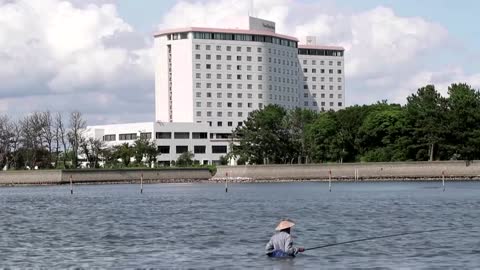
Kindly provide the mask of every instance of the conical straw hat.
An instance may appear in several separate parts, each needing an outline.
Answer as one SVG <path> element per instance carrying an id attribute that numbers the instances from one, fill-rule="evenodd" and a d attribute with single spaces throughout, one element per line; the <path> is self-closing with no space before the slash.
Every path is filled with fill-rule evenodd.
<path id="1" fill-rule="evenodd" d="M 277 225 L 276 230 L 277 231 L 278 231 L 293 227 L 296 224 L 291 221 L 287 220 L 283 220 Z"/>

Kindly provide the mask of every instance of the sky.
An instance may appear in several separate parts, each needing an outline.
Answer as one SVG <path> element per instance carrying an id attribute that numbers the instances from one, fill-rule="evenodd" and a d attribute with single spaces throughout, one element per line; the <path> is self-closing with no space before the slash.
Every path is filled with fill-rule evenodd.
<path id="1" fill-rule="evenodd" d="M 480 31 L 476 24 L 480 1 L 420 0 L 255 0 L 253 5 L 248 1 L 222 0 L 198 0 L 194 1 L 152 0 L 0 0 L 0 113 L 18 118 L 35 111 L 69 112 L 75 110 L 82 112 L 89 124 L 105 124 L 154 121 L 154 71 L 153 34 L 160 29 L 193 26 L 232 28 L 247 28 L 239 23 L 240 19 L 251 14 L 276 22 L 277 32 L 298 37 L 302 42 L 307 35 L 315 36 L 318 44 L 345 46 L 346 105 L 369 104 L 382 100 L 404 104 L 407 97 L 424 85 L 434 84 L 443 95 L 447 95 L 448 85 L 462 81 L 480 90 Z"/>

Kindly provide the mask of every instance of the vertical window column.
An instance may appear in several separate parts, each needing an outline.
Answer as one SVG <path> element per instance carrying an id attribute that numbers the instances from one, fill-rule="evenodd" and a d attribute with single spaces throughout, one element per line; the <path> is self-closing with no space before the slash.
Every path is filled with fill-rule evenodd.
<path id="1" fill-rule="evenodd" d="M 168 105 L 169 111 L 169 122 L 173 122 L 173 110 L 172 91 L 172 52 L 171 45 L 168 45 L 168 97 L 169 101 Z"/>

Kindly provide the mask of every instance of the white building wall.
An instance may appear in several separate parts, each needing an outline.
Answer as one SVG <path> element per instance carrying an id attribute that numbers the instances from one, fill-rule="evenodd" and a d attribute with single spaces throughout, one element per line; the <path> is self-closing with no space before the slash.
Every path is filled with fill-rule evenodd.
<path id="1" fill-rule="evenodd" d="M 299 106 L 298 81 L 298 70 L 297 49 L 290 47 L 266 43 L 216 40 L 205 40 L 199 39 L 193 41 L 193 50 L 192 54 L 194 70 L 193 75 L 195 116 L 194 121 L 198 123 L 207 123 L 213 127 L 226 131 L 230 131 L 247 118 L 250 111 L 260 109 L 269 104 L 278 104 L 289 109 Z"/>
<path id="2" fill-rule="evenodd" d="M 172 161 L 176 161 L 185 150 L 194 153 L 194 160 L 198 160 L 202 164 L 209 164 L 218 163 L 221 156 L 225 156 L 229 150 L 231 139 L 227 138 L 221 138 L 216 134 L 212 133 L 209 127 L 206 123 L 202 124 L 190 123 L 178 123 L 148 122 L 144 123 L 138 123 L 111 125 L 88 126 L 86 136 L 102 140 L 106 138 L 105 135 L 115 135 L 115 140 L 108 141 L 104 141 L 107 147 L 111 147 L 126 143 L 133 145 L 136 139 L 125 140 L 121 140 L 121 135 L 130 134 L 136 134 L 137 139 L 141 133 L 146 134 L 150 132 L 151 140 L 154 141 L 158 148 L 164 150 L 167 146 L 169 151 L 161 154 L 157 157 L 158 161 L 165 164 Z M 176 138 L 176 135 L 182 135 L 188 132 L 188 138 Z M 195 151 L 200 149 L 194 146 L 204 147 L 205 151 Z M 194 137 L 194 132 L 198 135 L 203 134 L 199 137 Z M 164 137 L 163 134 L 170 134 L 170 137 Z"/>
<path id="3" fill-rule="evenodd" d="M 161 36 L 154 39 L 155 75 L 155 117 L 156 121 L 168 122 L 170 121 L 169 114 L 169 87 L 168 78 L 169 74 L 168 59 L 168 53 L 166 44 L 167 42 L 167 36 Z"/>
<path id="4" fill-rule="evenodd" d="M 301 68 L 300 68 L 302 84 L 299 86 L 301 93 L 301 102 L 302 107 L 317 111 L 339 110 L 345 108 L 345 86 L 344 63 L 344 56 L 331 56 L 305 55 L 299 54 L 298 57 Z"/>

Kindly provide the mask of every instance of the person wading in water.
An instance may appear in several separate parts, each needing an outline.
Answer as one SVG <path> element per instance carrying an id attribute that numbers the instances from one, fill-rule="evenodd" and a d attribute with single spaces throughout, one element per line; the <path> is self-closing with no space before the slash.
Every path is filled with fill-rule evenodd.
<path id="1" fill-rule="evenodd" d="M 276 228 L 277 233 L 274 234 L 269 241 L 266 246 L 266 254 L 270 257 L 293 257 L 299 252 L 304 252 L 305 250 L 303 247 L 293 248 L 293 242 L 292 238 L 290 234 L 290 229 L 296 224 L 291 221 L 287 220 L 282 220 Z"/>

